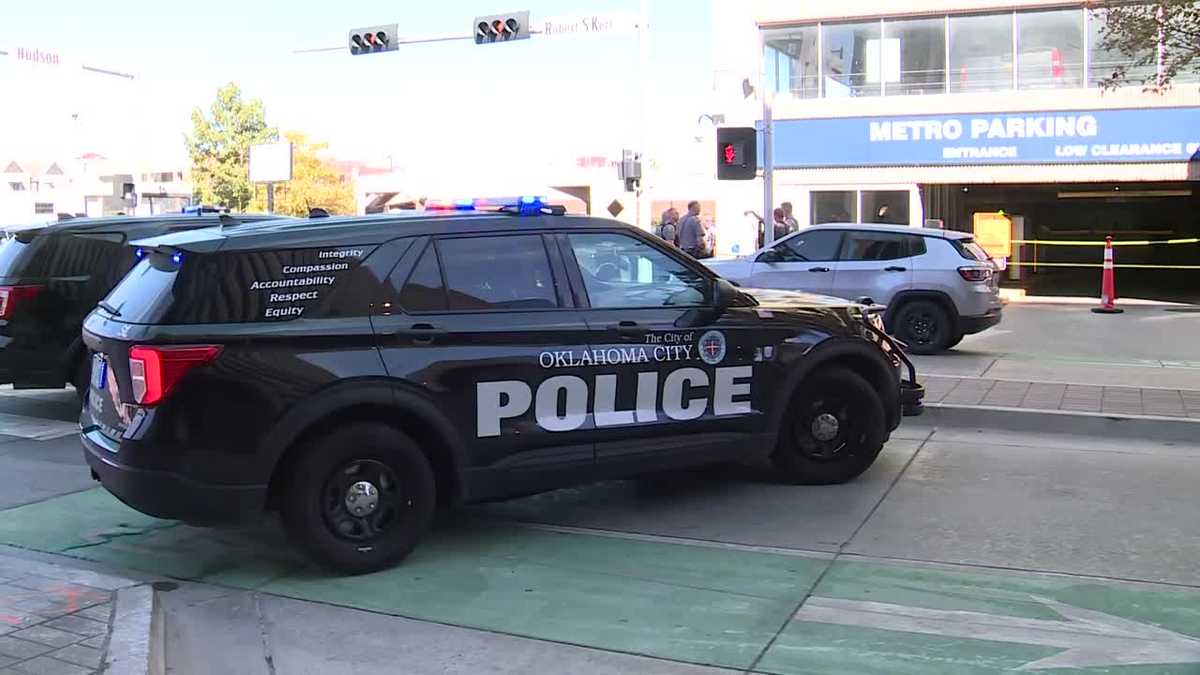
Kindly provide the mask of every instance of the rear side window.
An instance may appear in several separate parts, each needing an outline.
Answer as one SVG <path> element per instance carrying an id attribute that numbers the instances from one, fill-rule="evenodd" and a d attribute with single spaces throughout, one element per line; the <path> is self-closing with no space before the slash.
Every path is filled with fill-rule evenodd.
<path id="1" fill-rule="evenodd" d="M 32 259 L 35 249 L 39 246 L 42 239 L 29 236 L 23 237 L 14 236 L 7 239 L 0 245 L 0 277 L 14 277 L 23 276 L 29 260 Z"/>
<path id="2" fill-rule="evenodd" d="M 907 237 L 909 241 L 909 255 L 914 256 L 924 255 L 927 251 L 926 237 L 920 236 L 915 236 L 909 235 Z"/>
<path id="3" fill-rule="evenodd" d="M 164 262 L 147 258 L 136 265 L 110 293 L 100 306 L 119 321 L 131 323 L 154 323 L 162 318 L 173 303 L 173 288 L 178 272 L 171 264 L 155 264 Z"/>
<path id="4" fill-rule="evenodd" d="M 447 302 L 449 310 L 544 309 L 558 307 L 553 275 L 541 235 L 518 235 L 510 236 L 470 237 L 437 240 L 438 257 L 442 263 L 447 292 Z"/>
<path id="5" fill-rule="evenodd" d="M 400 292 L 399 303 L 406 312 L 433 312 L 446 310 L 447 306 L 446 294 L 435 245 L 431 242 L 426 248 Z"/>
<path id="6" fill-rule="evenodd" d="M 865 231 L 856 231 L 847 233 L 841 260 L 846 261 L 883 261 L 904 258 L 909 256 L 909 236 L 901 234 Z"/>
<path id="7" fill-rule="evenodd" d="M 951 239 L 946 239 L 958 253 L 963 258 L 967 260 L 985 262 L 989 261 L 989 257 L 985 250 L 974 241 L 974 238 L 969 238 Z"/>

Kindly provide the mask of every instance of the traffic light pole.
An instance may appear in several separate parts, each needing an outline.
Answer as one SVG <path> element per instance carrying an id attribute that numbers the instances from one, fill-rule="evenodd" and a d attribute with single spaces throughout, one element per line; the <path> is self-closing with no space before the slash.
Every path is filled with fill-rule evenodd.
<path id="1" fill-rule="evenodd" d="M 773 173 L 774 169 L 773 158 L 773 122 L 772 97 L 768 87 L 763 87 L 763 212 L 764 222 L 764 245 L 769 245 L 774 242 L 774 218 Z"/>
<path id="2" fill-rule="evenodd" d="M 266 203 L 267 213 L 272 214 L 274 213 L 274 183 L 268 182 L 266 185 Z"/>

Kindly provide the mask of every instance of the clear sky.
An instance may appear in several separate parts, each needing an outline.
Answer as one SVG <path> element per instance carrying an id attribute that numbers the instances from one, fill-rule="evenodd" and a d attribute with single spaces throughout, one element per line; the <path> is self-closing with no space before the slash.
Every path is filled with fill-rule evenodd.
<path id="1" fill-rule="evenodd" d="M 614 11 L 638 12 L 638 0 L 531 0 L 521 3 L 469 0 L 442 2 L 274 0 L 128 0 L 118 3 L 83 0 L 43 0 L 39 2 L 4 2 L 0 14 L 0 49 L 34 47 L 63 53 L 65 71 L 81 62 L 136 74 L 133 85 L 101 76 L 84 86 L 64 80 L 52 85 L 39 75 L 0 68 L 10 91 L 25 92 L 26 105 L 6 107 L 0 114 L 0 144 L 29 150 L 94 143 L 121 127 L 122 154 L 165 156 L 180 151 L 192 106 L 207 106 L 219 84 L 236 81 L 248 96 L 262 98 L 270 123 L 329 141 L 338 156 L 384 162 L 386 157 L 425 158 L 443 165 L 500 166 L 525 148 L 529 156 L 605 154 L 611 156 L 635 142 L 638 117 L 638 41 L 635 34 L 552 38 L 537 35 L 525 42 L 480 46 L 467 41 L 402 47 L 398 52 L 356 57 L 345 51 L 296 54 L 296 50 L 344 45 L 352 27 L 399 21 L 401 37 L 469 31 L 474 15 L 531 9 L 535 28 L 544 18 Z M 650 72 L 654 120 L 651 135 L 671 127 L 676 116 L 693 119 L 711 91 L 711 0 L 650 0 Z M 62 128 L 76 129 L 74 138 L 65 141 Z M 76 112 L 81 116 L 72 127 L 63 122 Z"/>

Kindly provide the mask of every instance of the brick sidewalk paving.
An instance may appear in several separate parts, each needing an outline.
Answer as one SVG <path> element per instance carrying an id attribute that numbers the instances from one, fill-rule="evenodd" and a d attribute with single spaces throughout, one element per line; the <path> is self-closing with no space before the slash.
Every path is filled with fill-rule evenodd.
<path id="1" fill-rule="evenodd" d="M 116 589 L 131 584 L 129 580 L 22 559 L 0 556 L 0 675 L 89 675 L 100 671 L 106 640 L 110 631 L 112 604 Z"/>
<path id="2" fill-rule="evenodd" d="M 933 404 L 989 406 L 1024 409 L 1099 413 L 1119 415 L 1140 415 L 1200 419 L 1200 391 L 1186 390 L 1061 384 L 939 376 L 929 375 L 921 379 L 926 388 L 926 402 Z"/>

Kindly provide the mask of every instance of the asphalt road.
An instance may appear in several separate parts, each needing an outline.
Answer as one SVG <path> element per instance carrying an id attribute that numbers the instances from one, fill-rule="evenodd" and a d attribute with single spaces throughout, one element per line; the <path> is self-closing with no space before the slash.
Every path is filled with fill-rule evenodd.
<path id="1" fill-rule="evenodd" d="M 1095 667 L 1100 672 L 1188 673 L 1200 669 L 1200 536 L 1191 507 L 1200 477 L 1200 444 L 966 428 L 940 428 L 909 419 L 866 475 L 846 486 L 810 487 L 779 485 L 760 467 L 694 471 L 586 486 L 446 513 L 414 556 L 393 571 L 340 580 L 311 569 L 290 548 L 271 519 L 240 530 L 207 530 L 143 517 L 93 487 L 73 439 L 52 426 L 12 424 L 13 418 L 71 420 L 71 392 L 0 394 L 0 423 L 0 517 L 0 543 L 185 580 L 184 588 L 160 594 L 167 619 L 167 654 L 177 673 L 386 673 L 402 658 L 406 672 L 527 672 L 551 669 L 599 673 L 747 671 L 777 673 L 993 673 L 1019 668 Z"/>

